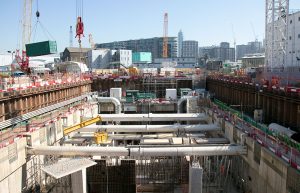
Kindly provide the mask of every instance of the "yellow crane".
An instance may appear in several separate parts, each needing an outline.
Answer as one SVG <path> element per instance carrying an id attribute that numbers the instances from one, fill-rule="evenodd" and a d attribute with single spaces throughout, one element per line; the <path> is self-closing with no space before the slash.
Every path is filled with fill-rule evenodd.
<path id="1" fill-rule="evenodd" d="M 100 118 L 102 117 L 98 116 L 97 117 L 89 119 L 85 121 L 83 121 L 78 124 L 68 127 L 64 129 L 64 135 L 67 135 L 79 129 L 95 123 L 103 120 Z M 107 140 L 107 133 L 105 132 L 96 132 L 95 134 L 94 132 L 95 142 L 98 144 L 102 142 L 106 142 Z"/>

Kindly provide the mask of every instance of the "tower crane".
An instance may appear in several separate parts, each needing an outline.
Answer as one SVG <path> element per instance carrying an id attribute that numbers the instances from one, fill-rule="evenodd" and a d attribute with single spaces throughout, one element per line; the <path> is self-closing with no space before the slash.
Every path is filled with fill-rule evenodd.
<path id="1" fill-rule="evenodd" d="M 168 56 L 168 13 L 165 13 L 164 16 L 164 21 L 163 36 L 163 58 L 167 58 Z"/>
<path id="2" fill-rule="evenodd" d="M 234 62 L 238 61 L 237 60 L 237 56 L 236 52 L 237 54 L 236 45 L 236 36 L 235 36 L 233 24 L 231 25 L 232 29 L 232 33 L 234 42 L 233 41 L 234 45 L 235 52 L 234 55 Z"/>
<path id="3" fill-rule="evenodd" d="M 70 26 L 69 35 L 69 47 L 73 47 L 73 31 L 72 26 Z"/>
<path id="4" fill-rule="evenodd" d="M 251 23 L 250 22 L 251 26 L 254 37 L 255 42 L 259 41 L 258 40 L 258 37 L 255 31 L 255 29 L 252 22 Z"/>
<path id="5" fill-rule="evenodd" d="M 287 59 L 287 52 L 288 32 L 288 28 L 289 4 L 289 0 L 282 0 L 278 1 L 272 0 L 265 0 L 266 5 L 265 8 L 265 66 L 272 69 L 272 68 L 283 67 L 286 65 Z"/>
<path id="6" fill-rule="evenodd" d="M 95 49 L 95 45 L 92 34 L 89 34 L 89 42 L 92 49 Z"/>
<path id="7" fill-rule="evenodd" d="M 25 50 L 25 44 L 31 43 L 30 42 L 31 35 L 32 21 L 32 1 L 34 0 L 23 0 L 23 9 L 22 26 L 22 50 Z"/>
<path id="8" fill-rule="evenodd" d="M 30 43 L 31 34 L 32 30 L 32 1 L 34 0 L 23 0 L 23 7 L 22 26 L 22 39 L 21 52 L 18 48 L 16 51 L 16 56 L 15 54 L 16 61 L 20 67 L 20 69 L 24 72 L 28 73 L 30 72 L 29 65 L 29 59 L 26 54 L 25 47 L 26 44 Z M 11 69 L 14 70 L 15 68 L 12 63 Z M 38 10 L 36 14 L 38 18 L 39 17 L 39 13 Z"/>

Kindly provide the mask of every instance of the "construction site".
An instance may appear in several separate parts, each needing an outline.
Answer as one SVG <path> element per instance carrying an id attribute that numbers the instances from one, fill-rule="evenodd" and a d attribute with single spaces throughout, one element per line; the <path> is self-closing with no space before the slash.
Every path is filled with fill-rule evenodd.
<path id="1" fill-rule="evenodd" d="M 203 67 L 181 68 L 174 66 L 174 60 L 168 60 L 171 53 L 168 41 L 168 13 L 164 14 L 162 53 L 162 68 L 139 68 L 135 66 L 127 66 L 113 59 L 123 54 L 130 55 L 128 50 L 101 50 L 99 51 L 112 54 L 111 68 L 92 69 L 87 64 L 81 43 L 84 37 L 83 18 L 83 0 L 76 0 L 76 37 L 78 41 L 78 48 L 67 48 L 62 56 L 68 58 L 72 52 L 73 60 L 76 56 L 82 61 L 69 61 L 59 62 L 53 69 L 33 65 L 35 56 L 41 56 L 56 53 L 56 41 L 30 42 L 31 29 L 26 25 L 31 22 L 32 0 L 24 0 L 22 49 L 10 53 L 15 57 L 8 69 L 0 72 L 0 193 L 162 193 L 300 193 L 300 90 L 297 86 L 297 77 L 293 77 L 294 85 L 286 85 L 272 75 L 272 68 L 265 68 L 264 73 L 258 73 L 258 78 L 252 78 L 242 70 L 230 75 Z M 266 0 L 266 18 L 270 17 L 270 11 L 276 14 L 287 14 L 282 9 L 289 10 L 289 2 L 285 1 L 277 5 L 274 1 Z M 270 48 L 267 56 L 279 54 L 273 45 L 267 44 Z M 266 34 L 268 43 L 275 35 L 274 31 Z M 90 34 L 91 50 L 97 50 Z M 266 28 L 276 21 L 266 20 Z M 41 16 L 37 8 L 36 17 Z M 286 29 L 283 25 L 275 25 Z M 281 19 L 287 18 L 281 15 Z M 272 77 L 269 81 L 266 77 Z"/>

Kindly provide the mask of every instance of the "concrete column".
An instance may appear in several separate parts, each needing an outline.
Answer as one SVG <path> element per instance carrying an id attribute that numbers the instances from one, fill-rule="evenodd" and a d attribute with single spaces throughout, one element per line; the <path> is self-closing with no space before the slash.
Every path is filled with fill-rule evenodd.
<path id="1" fill-rule="evenodd" d="M 294 103 L 290 102 L 290 111 L 289 116 L 290 114 L 290 120 L 289 125 L 293 127 L 297 127 L 297 121 L 298 109 L 298 105 Z"/>
<path id="2" fill-rule="evenodd" d="M 72 174 L 71 175 L 72 191 L 74 193 L 87 193 L 87 189 L 86 186 L 87 188 L 86 177 L 86 169 L 83 169 L 79 171 Z"/>
<path id="3" fill-rule="evenodd" d="M 43 95 L 39 94 L 39 107 L 42 108 L 44 103 L 44 99 L 43 101 L 44 98 Z"/>
<path id="4" fill-rule="evenodd" d="M 190 165 L 189 172 L 189 193 L 202 193 L 202 184 L 203 168 L 198 164 L 200 163 L 193 163 L 191 167 Z"/>
<path id="5" fill-rule="evenodd" d="M 4 121 L 5 119 L 5 108 L 4 103 L 5 102 L 1 103 L 0 109 L 0 113 L 1 117 L 0 121 Z"/>
<path id="6" fill-rule="evenodd" d="M 289 110 L 289 105 L 288 101 L 284 100 L 283 103 L 284 103 L 283 110 L 283 116 L 284 114 L 283 118 L 283 122 L 284 124 L 288 123 L 289 119 L 289 113 L 288 108 Z"/>
<path id="7" fill-rule="evenodd" d="M 299 129 L 300 125 L 300 105 L 297 105 L 297 126 Z"/>
<path id="8" fill-rule="evenodd" d="M 45 95 L 43 94 L 40 95 L 41 101 L 41 105 L 39 106 L 44 107 L 45 106 L 44 103 L 45 105 L 45 100 L 44 99 Z"/>

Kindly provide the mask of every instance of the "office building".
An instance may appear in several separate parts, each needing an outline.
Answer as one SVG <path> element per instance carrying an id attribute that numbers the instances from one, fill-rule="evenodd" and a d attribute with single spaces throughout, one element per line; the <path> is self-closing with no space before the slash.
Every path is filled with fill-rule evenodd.
<path id="1" fill-rule="evenodd" d="M 191 40 L 187 41 L 183 41 L 182 46 L 182 57 L 191 57 L 198 58 L 198 42 L 196 41 Z"/>
<path id="2" fill-rule="evenodd" d="M 163 37 L 153 37 L 155 38 L 141 39 L 135 40 L 119 41 L 107 43 L 96 44 L 97 49 L 98 48 L 117 49 L 115 50 L 122 49 L 132 50 L 132 52 L 151 52 L 152 56 L 152 61 L 156 58 L 162 58 L 163 48 Z M 168 57 L 170 58 L 177 57 L 177 37 L 168 37 Z"/>
<path id="3" fill-rule="evenodd" d="M 256 41 L 252 42 L 248 42 L 248 44 L 246 45 L 237 45 L 236 47 L 236 51 L 237 59 L 240 60 L 245 56 L 251 54 L 262 53 L 263 51 L 262 42 Z"/>
<path id="4" fill-rule="evenodd" d="M 178 34 L 178 50 L 177 55 L 178 57 L 182 57 L 182 48 L 183 40 L 184 36 L 183 38 L 183 32 L 180 30 Z"/>
<path id="5" fill-rule="evenodd" d="M 220 46 L 216 46 L 204 47 L 199 48 L 199 53 L 200 53 L 199 57 L 207 57 L 207 58 L 212 60 L 223 61 L 223 62 L 228 61 L 234 61 L 235 59 L 235 48 L 230 48 L 230 44 L 227 42 L 223 42 L 219 44 L 221 45 Z"/>

